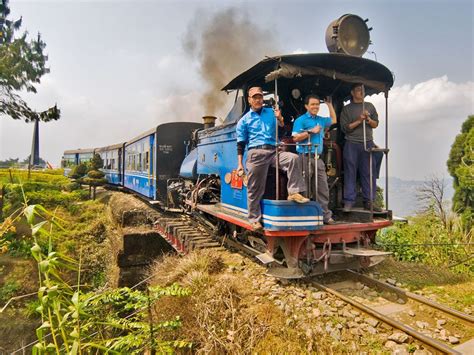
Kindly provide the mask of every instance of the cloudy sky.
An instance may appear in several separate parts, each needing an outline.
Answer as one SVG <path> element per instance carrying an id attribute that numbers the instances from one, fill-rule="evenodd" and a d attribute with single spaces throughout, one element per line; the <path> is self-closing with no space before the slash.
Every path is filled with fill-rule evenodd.
<path id="1" fill-rule="evenodd" d="M 23 16 L 23 28 L 34 34 L 39 31 L 47 45 L 51 73 L 43 77 L 37 95 L 23 95 L 35 109 L 42 110 L 55 103 L 62 109 L 62 120 L 41 125 L 41 156 L 55 165 L 59 163 L 62 151 L 75 148 L 101 146 L 126 140 L 162 122 L 178 120 L 199 120 L 202 115 L 212 113 L 222 117 L 229 108 L 226 95 L 215 88 L 268 55 L 302 52 L 327 52 L 324 37 L 327 24 L 345 13 L 353 13 L 370 20 L 372 45 L 365 57 L 378 60 L 394 72 L 395 83 L 390 95 L 390 175 L 406 179 L 422 179 L 432 174 L 448 176 L 445 166 L 450 146 L 468 114 L 474 114 L 474 58 L 473 31 L 474 6 L 472 0 L 430 1 L 413 0 L 401 1 L 264 1 L 71 1 L 30 1 L 10 0 L 13 17 Z M 0 116 L 0 159 L 26 157 L 31 147 L 32 126 Z M 368 98 L 376 105 L 383 121 L 383 97 Z M 200 98 L 207 91 L 215 102 L 204 107 Z M 383 125 L 377 129 L 376 143 L 384 144 Z"/>

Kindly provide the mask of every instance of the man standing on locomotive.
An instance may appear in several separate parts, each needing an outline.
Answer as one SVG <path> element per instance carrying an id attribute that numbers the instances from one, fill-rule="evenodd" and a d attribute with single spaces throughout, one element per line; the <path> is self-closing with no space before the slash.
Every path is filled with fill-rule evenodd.
<path id="1" fill-rule="evenodd" d="M 279 109 L 263 108 L 263 90 L 259 87 L 251 87 L 248 92 L 248 99 L 251 109 L 239 121 L 236 128 L 237 138 L 238 170 L 243 172 L 243 155 L 246 144 L 248 148 L 246 163 L 248 180 L 247 191 L 248 218 L 254 231 L 262 230 L 260 201 L 265 191 L 266 180 L 269 166 L 275 166 L 276 160 L 276 119 L 280 127 L 284 125 L 284 120 Z M 305 203 L 310 200 L 304 197 L 299 193 L 305 191 L 305 185 L 302 178 L 302 171 L 299 157 L 295 154 L 288 152 L 279 152 L 279 168 L 288 173 L 288 200 L 294 201 L 298 203 Z"/>
<path id="2" fill-rule="evenodd" d="M 323 151 L 323 138 L 326 130 L 333 124 L 337 123 L 336 114 L 330 97 L 327 97 L 326 104 L 328 106 L 330 117 L 322 117 L 317 115 L 320 108 L 320 100 L 317 95 L 311 94 L 305 98 L 305 107 L 307 112 L 296 119 L 294 123 L 292 135 L 295 142 L 306 143 L 312 143 L 309 147 L 298 144 L 296 149 L 300 156 L 306 155 L 311 163 L 311 170 L 309 173 L 313 179 L 313 171 L 315 171 L 314 160 L 314 153 L 316 149 L 318 157 L 317 164 L 317 180 L 318 191 L 313 192 L 313 197 L 320 205 L 323 210 L 323 220 L 325 224 L 334 224 L 335 222 L 332 217 L 332 211 L 328 209 L 329 198 L 328 177 L 327 179 L 326 168 L 324 162 L 320 157 Z"/>
<path id="3" fill-rule="evenodd" d="M 340 119 L 340 125 L 346 139 L 343 151 L 344 177 L 344 211 L 349 212 L 354 205 L 356 200 L 356 182 L 357 172 L 359 174 L 364 203 L 364 209 L 370 210 L 372 204 L 373 211 L 380 212 L 380 208 L 373 206 L 376 188 L 375 168 L 372 175 L 372 188 L 373 196 L 370 196 L 371 187 L 370 182 L 369 153 L 365 148 L 369 149 L 374 147 L 373 136 L 373 129 L 377 128 L 379 122 L 377 111 L 372 103 L 364 101 L 365 94 L 363 85 L 359 83 L 352 85 L 351 91 L 352 99 L 350 103 L 343 108 Z M 364 121 L 365 123 L 365 146 L 364 143 Z"/>

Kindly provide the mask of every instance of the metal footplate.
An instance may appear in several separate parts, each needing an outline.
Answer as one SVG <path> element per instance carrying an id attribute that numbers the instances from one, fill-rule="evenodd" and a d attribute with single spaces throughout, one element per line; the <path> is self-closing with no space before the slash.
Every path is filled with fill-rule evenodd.
<path id="1" fill-rule="evenodd" d="M 344 254 L 356 257 L 368 257 L 383 256 L 387 256 L 392 254 L 391 252 L 387 252 L 370 249 L 354 248 L 348 248 L 346 247 L 343 251 Z"/>

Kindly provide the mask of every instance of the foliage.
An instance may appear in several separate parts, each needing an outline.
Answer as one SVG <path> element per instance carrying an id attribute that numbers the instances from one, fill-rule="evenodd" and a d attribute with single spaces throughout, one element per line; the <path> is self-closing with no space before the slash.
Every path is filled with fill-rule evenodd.
<path id="1" fill-rule="evenodd" d="M 18 164 L 19 162 L 19 158 L 14 158 L 16 159 L 10 158 L 9 158 L 5 160 L 0 160 L 0 167 L 12 167 Z"/>
<path id="2" fill-rule="evenodd" d="M 433 210 L 412 217 L 407 224 L 398 224 L 392 227 L 382 230 L 377 237 L 377 244 L 381 246 L 387 251 L 391 251 L 398 260 L 424 263 L 430 265 L 438 265 L 453 266 L 453 270 L 464 272 L 474 272 L 474 264 L 468 262 L 472 252 L 472 248 L 465 244 L 470 242 L 472 237 L 471 233 L 466 233 L 458 216 L 451 216 L 447 228 Z"/>
<path id="3" fill-rule="evenodd" d="M 0 185 L 10 183 L 38 182 L 41 182 L 50 184 L 54 184 L 63 186 L 71 182 L 69 179 L 63 175 L 63 170 L 61 169 L 35 171 L 30 174 L 30 178 L 28 175 L 28 171 L 24 170 L 8 169 L 0 169 Z"/>
<path id="4" fill-rule="evenodd" d="M 107 183 L 107 179 L 105 179 L 105 174 L 100 170 L 103 166 L 103 161 L 99 154 L 95 153 L 90 163 L 91 168 L 86 177 L 82 178 L 81 182 L 90 186 L 90 189 L 92 186 L 92 199 L 96 200 L 95 199 L 96 195 L 96 187 Z"/>
<path id="5" fill-rule="evenodd" d="M 99 154 L 95 153 L 92 159 L 91 160 L 91 170 L 96 171 L 97 171 L 103 167 L 103 160 Z"/>
<path id="6" fill-rule="evenodd" d="M 0 7 L 0 95 L 0 114 L 6 115 L 16 119 L 22 119 L 27 122 L 37 120 L 45 121 L 56 120 L 60 118 L 60 111 L 56 105 L 42 112 L 37 112 L 31 109 L 28 105 L 16 92 L 21 90 L 36 93 L 36 89 L 34 85 L 39 83 L 42 76 L 50 71 L 46 66 L 47 57 L 44 53 L 45 45 L 39 32 L 35 39 L 29 40 L 27 31 L 18 36 L 16 35 L 22 24 L 22 18 L 13 21 L 8 18 L 10 13 L 9 0 L 2 0 Z"/>
<path id="7" fill-rule="evenodd" d="M 474 207 L 474 167 L 473 163 L 474 159 L 474 115 L 470 115 L 462 126 L 460 134 L 456 136 L 455 140 L 451 147 L 449 158 L 447 162 L 448 170 L 454 179 L 454 187 L 455 193 L 453 199 L 453 211 L 462 215 L 463 223 L 467 231 L 473 227 Z"/>
<path id="8" fill-rule="evenodd" d="M 37 263 L 39 286 L 36 312 L 40 315 L 41 324 L 36 331 L 38 342 L 34 345 L 33 354 L 56 353 L 64 353 L 77 354 L 83 352 L 89 353 L 100 351 L 119 353 L 141 354 L 148 349 L 169 353 L 178 348 L 191 347 L 189 342 L 178 340 L 161 340 L 161 334 L 168 330 L 174 330 L 182 325 L 178 317 L 165 321 L 155 322 L 150 312 L 153 303 L 165 296 L 176 296 L 181 297 L 189 295 L 189 291 L 175 284 L 168 287 L 150 287 L 143 291 L 126 288 L 105 291 L 85 292 L 80 287 L 82 280 L 81 271 L 82 257 L 79 263 L 62 253 L 55 251 L 53 247 L 56 231 L 64 231 L 62 225 L 67 221 L 62 221 L 56 214 L 50 212 L 40 205 L 29 205 L 25 203 L 21 212 L 7 219 L 0 227 L 0 237 L 12 230 L 13 222 L 25 219 L 31 230 L 32 247 L 31 254 Z M 70 285 L 63 277 L 65 271 L 77 273 L 75 286 Z M 8 297 L 15 290 L 15 285 L 4 286 L 2 295 Z M 40 238 L 49 240 L 46 246 L 40 244 Z"/>
<path id="9" fill-rule="evenodd" d="M 8 281 L 0 287 L 0 301 L 4 303 L 8 301 L 16 292 L 20 287 L 16 281 Z"/>
<path id="10" fill-rule="evenodd" d="M 80 163 L 72 168 L 68 176 L 74 179 L 80 179 L 86 175 L 89 169 L 88 165 L 85 163 Z"/>

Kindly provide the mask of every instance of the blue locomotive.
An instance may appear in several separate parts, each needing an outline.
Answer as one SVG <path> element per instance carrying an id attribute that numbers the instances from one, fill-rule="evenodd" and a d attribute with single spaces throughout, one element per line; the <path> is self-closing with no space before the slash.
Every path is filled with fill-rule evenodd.
<path id="1" fill-rule="evenodd" d="M 285 119 L 285 127 L 279 131 L 279 149 L 295 150 L 290 136 L 294 119 L 305 112 L 303 98 L 310 93 L 321 97 L 331 96 L 338 118 L 346 101 L 350 98 L 351 84 L 363 83 L 367 95 L 383 93 L 386 99 L 385 117 L 388 121 L 388 93 L 393 84 L 393 74 L 383 64 L 361 57 L 369 45 L 367 22 L 354 15 L 344 15 L 329 26 L 326 38 L 329 50 L 334 53 L 284 55 L 264 59 L 229 82 L 223 89 L 226 93 L 235 92 L 235 103 L 221 126 L 214 126 L 215 117 L 205 115 L 203 124 L 188 122 L 176 122 L 161 125 L 125 143 L 96 149 L 92 152 L 101 154 L 109 183 L 120 185 L 145 197 L 165 210 L 189 214 L 212 229 L 216 239 L 233 241 L 252 253 L 261 261 L 270 266 L 269 273 L 280 278 L 295 278 L 349 268 L 367 267 L 378 263 L 387 254 L 370 248 L 377 230 L 391 225 L 391 211 L 387 209 L 380 213 L 357 208 L 348 213 L 342 210 L 343 179 L 342 150 L 344 136 L 337 123 L 326 133 L 322 157 L 326 164 L 330 190 L 330 208 L 336 213 L 338 224 L 324 225 L 321 207 L 315 200 L 303 205 L 286 200 L 286 176 L 281 170 L 269 169 L 265 194 L 261 203 L 264 233 L 253 233 L 247 217 L 247 177 L 237 172 L 236 123 L 249 109 L 246 94 L 249 87 L 256 86 L 263 87 L 267 104 L 278 104 Z M 65 151 L 63 160 L 65 169 L 80 161 L 81 154 L 92 154 L 90 150 L 78 151 Z M 382 153 L 388 161 L 388 147 L 370 152 L 372 164 L 373 153 Z M 304 167 L 304 176 L 310 176 L 311 164 Z M 181 253 L 186 251 L 182 245 L 174 245 Z M 386 142 L 388 133 L 386 121 Z"/>

